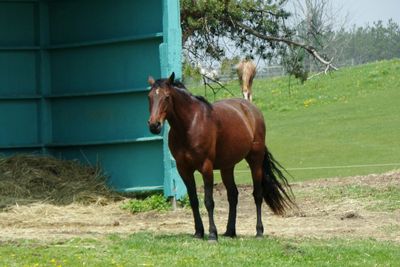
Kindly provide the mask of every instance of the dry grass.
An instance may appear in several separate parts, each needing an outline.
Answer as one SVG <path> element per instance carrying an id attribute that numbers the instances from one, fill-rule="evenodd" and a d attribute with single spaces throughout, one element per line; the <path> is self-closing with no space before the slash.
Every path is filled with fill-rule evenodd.
<path id="1" fill-rule="evenodd" d="M 297 197 L 296 202 L 301 210 L 289 210 L 286 216 L 275 216 L 267 207 L 263 205 L 263 218 L 266 236 L 296 238 L 316 238 L 320 239 L 339 238 L 349 239 L 354 238 L 372 238 L 400 243 L 400 210 L 398 204 L 398 189 L 386 195 L 386 188 L 399 188 L 400 184 L 400 172 L 391 172 L 380 175 L 374 175 L 351 177 L 329 180 L 310 181 L 294 184 L 293 190 Z M 194 224 L 191 209 L 178 209 L 174 211 L 159 212 L 153 211 L 133 214 L 120 208 L 126 203 L 126 199 L 121 201 L 111 202 L 106 205 L 73 203 L 68 205 L 57 205 L 46 203 L 35 203 L 27 205 L 12 205 L 6 211 L 0 212 L 0 242 L 24 239 L 46 240 L 51 242 L 70 239 L 75 237 L 101 239 L 110 234 L 127 236 L 133 233 L 146 232 L 153 232 L 159 234 L 191 234 L 194 230 Z M 253 188 L 249 185 L 238 186 L 239 198 L 237 217 L 237 233 L 241 236 L 254 236 L 256 229 L 256 215 L 254 201 L 252 194 Z M 214 190 L 215 206 L 215 221 L 219 231 L 223 233 L 225 229 L 229 211 L 226 191 L 224 185 L 217 185 Z M 207 213 L 203 205 L 201 211 L 206 230 L 208 226 Z M 360 184 L 378 195 L 365 196 L 371 191 L 358 191 Z M 199 189 L 199 195 L 203 197 L 203 190 Z"/>
<path id="2" fill-rule="evenodd" d="M 114 192 L 110 191 L 105 182 L 106 178 L 98 167 L 95 168 L 83 165 L 75 161 L 60 160 L 53 157 L 33 155 L 17 155 L 13 156 L 0 158 L 0 209 L 6 209 L 11 206 L 38 203 L 48 203 L 58 205 L 66 205 L 74 203 L 89 204 L 93 203 L 102 204 L 106 204 L 111 201 L 120 200 L 121 196 Z"/>
<path id="3" fill-rule="evenodd" d="M 62 240 L 76 237 L 101 238 L 109 234 L 127 235 L 144 231 L 149 232 L 183 234 L 192 233 L 194 227 L 191 209 L 181 209 L 165 212 L 148 212 L 133 214 L 120 208 L 127 199 L 108 190 L 104 183 L 105 178 L 98 169 L 83 166 L 73 161 L 61 161 L 53 158 L 33 156 L 17 156 L 9 158 L 0 158 L 0 201 L 3 211 L 0 210 L 0 241 L 21 239 Z M 400 172 L 396 171 L 383 174 L 331 179 L 297 183 L 292 186 L 297 197 L 296 202 L 301 210 L 289 211 L 287 217 L 275 216 L 264 205 L 263 212 L 266 235 L 293 238 L 309 237 L 324 238 L 373 238 L 400 242 L 399 228 L 400 214 L 398 203 L 398 189 L 400 185 Z M 256 213 L 252 193 L 252 186 L 239 186 L 239 198 L 237 224 L 238 235 L 252 236 L 255 232 Z M 216 207 L 215 211 L 217 228 L 222 232 L 225 228 L 229 210 L 224 186 L 217 185 L 214 192 Z M 206 211 L 203 206 L 202 216 L 207 229 Z M 203 195 L 201 188 L 198 192 Z"/>

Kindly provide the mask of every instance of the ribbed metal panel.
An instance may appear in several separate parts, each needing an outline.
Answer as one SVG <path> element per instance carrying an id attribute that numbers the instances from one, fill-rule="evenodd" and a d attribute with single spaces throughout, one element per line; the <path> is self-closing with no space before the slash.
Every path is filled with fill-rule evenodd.
<path id="1" fill-rule="evenodd" d="M 88 164 L 101 164 L 110 177 L 109 185 L 120 191 L 155 190 L 164 189 L 165 195 L 181 197 L 185 191 L 167 147 L 167 135 L 152 136 L 147 129 L 148 108 L 147 99 L 147 78 L 150 74 L 156 77 L 167 76 L 173 71 L 181 77 L 181 37 L 178 0 L 163 0 L 134 1 L 128 0 L 70 1 L 66 0 L 40 1 L 0 1 L 0 126 L 0 153 L 11 153 L 40 151 L 68 159 L 78 159 Z"/>

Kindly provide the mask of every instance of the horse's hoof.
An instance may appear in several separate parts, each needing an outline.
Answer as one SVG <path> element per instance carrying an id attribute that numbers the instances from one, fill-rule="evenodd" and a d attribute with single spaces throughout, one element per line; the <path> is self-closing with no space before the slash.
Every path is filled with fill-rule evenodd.
<path id="1" fill-rule="evenodd" d="M 211 242 L 215 242 L 213 241 L 217 242 L 218 240 L 218 236 L 215 232 L 215 235 L 214 233 L 210 233 L 210 235 L 208 237 L 208 241 Z"/>
<path id="2" fill-rule="evenodd" d="M 200 233 L 195 233 L 193 236 L 194 238 L 199 239 L 203 239 L 204 238 L 204 234 Z"/>
<path id="3" fill-rule="evenodd" d="M 255 239 L 263 239 L 263 237 L 264 237 L 262 233 L 257 233 L 255 237 L 257 238 Z"/>
<path id="4" fill-rule="evenodd" d="M 237 237 L 236 236 L 236 234 L 237 233 L 228 231 L 224 233 L 223 236 L 233 238 Z"/>
<path id="5" fill-rule="evenodd" d="M 216 239 L 209 239 L 208 242 L 210 244 L 217 244 L 218 242 L 218 240 Z"/>

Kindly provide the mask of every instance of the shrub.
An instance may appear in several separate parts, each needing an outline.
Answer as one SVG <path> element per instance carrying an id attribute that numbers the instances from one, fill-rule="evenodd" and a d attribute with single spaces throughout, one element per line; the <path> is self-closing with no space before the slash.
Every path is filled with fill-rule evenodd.
<path id="1" fill-rule="evenodd" d="M 125 210 L 128 210 L 133 213 L 144 212 L 153 210 L 160 211 L 166 211 L 171 209 L 171 205 L 170 204 L 163 195 L 159 194 L 155 194 L 147 197 L 144 199 L 132 199 L 122 205 L 121 208 Z"/>

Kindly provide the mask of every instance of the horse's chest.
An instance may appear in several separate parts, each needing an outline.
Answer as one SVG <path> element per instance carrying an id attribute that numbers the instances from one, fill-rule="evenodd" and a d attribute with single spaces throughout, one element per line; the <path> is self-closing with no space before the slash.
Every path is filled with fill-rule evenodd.
<path id="1" fill-rule="evenodd" d="M 198 155 L 197 155 L 194 153 L 189 151 L 185 151 L 182 155 L 182 160 L 183 160 L 188 163 L 194 163 L 199 159 Z"/>
<path id="2" fill-rule="evenodd" d="M 183 147 L 177 147 L 171 148 L 171 150 L 172 154 L 176 161 L 182 163 L 196 167 L 202 163 L 207 157 L 207 155 L 206 150 L 205 150 L 201 147 L 187 147 L 181 146 Z"/>

